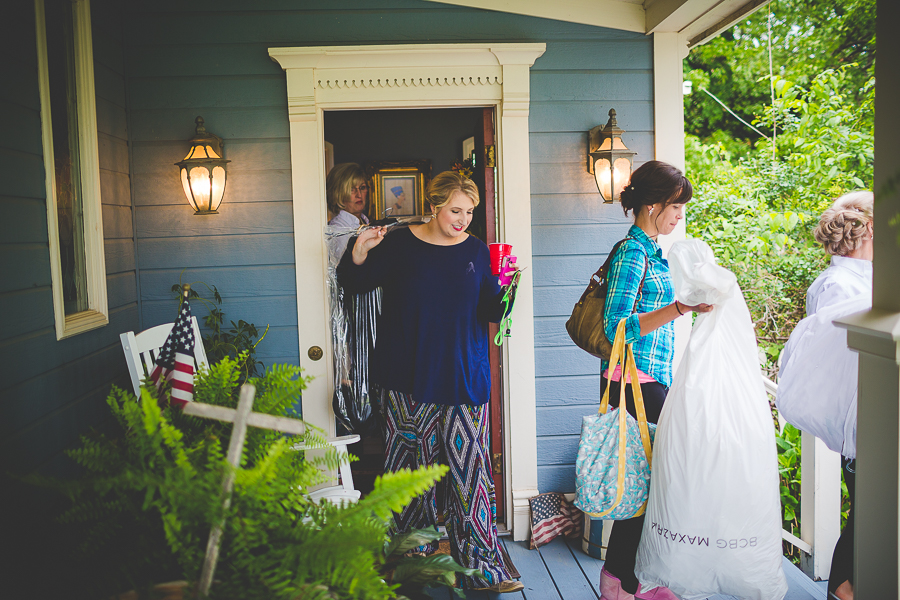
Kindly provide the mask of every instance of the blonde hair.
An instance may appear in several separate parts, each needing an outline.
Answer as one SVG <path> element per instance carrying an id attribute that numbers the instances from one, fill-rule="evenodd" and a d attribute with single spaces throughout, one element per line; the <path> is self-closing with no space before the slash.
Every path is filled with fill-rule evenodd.
<path id="1" fill-rule="evenodd" d="M 345 210 L 346 204 L 351 197 L 354 187 L 367 182 L 367 178 L 362 168 L 356 163 L 341 163 L 333 167 L 329 172 L 326 179 L 326 202 L 327 208 L 332 217 L 337 215 L 341 210 Z"/>
<path id="2" fill-rule="evenodd" d="M 874 194 L 870 191 L 859 191 L 846 194 L 837 199 L 828 210 L 824 212 L 814 232 L 814 236 L 817 241 L 823 244 L 826 252 L 833 255 L 846 256 L 858 248 L 863 238 L 868 232 L 868 225 L 873 221 Z"/>
<path id="3" fill-rule="evenodd" d="M 425 201 L 431 205 L 436 213 L 439 209 L 447 204 L 454 193 L 461 190 L 477 207 L 480 201 L 478 189 L 475 183 L 460 173 L 455 171 L 446 171 L 437 175 L 428 185 L 426 190 Z"/>

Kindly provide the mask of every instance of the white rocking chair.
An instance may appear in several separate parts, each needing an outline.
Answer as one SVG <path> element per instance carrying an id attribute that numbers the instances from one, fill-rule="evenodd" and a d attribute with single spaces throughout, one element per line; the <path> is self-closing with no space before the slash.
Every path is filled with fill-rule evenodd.
<path id="1" fill-rule="evenodd" d="M 356 443 L 360 440 L 360 436 L 355 434 L 331 438 L 325 440 L 335 448 L 341 460 L 339 469 L 340 477 L 340 484 L 322 488 L 310 492 L 309 496 L 317 503 L 324 499 L 335 503 L 348 502 L 355 503 L 360 499 L 361 491 L 354 489 L 351 469 L 348 457 L 348 445 Z M 312 450 L 301 443 L 293 446 L 294 450 L 303 451 Z"/>
<path id="2" fill-rule="evenodd" d="M 167 323 L 143 331 L 137 334 L 131 331 L 120 334 L 120 338 L 135 394 L 140 397 L 140 388 L 142 381 L 153 371 L 160 349 L 165 343 L 175 323 Z M 195 372 L 202 366 L 206 366 L 208 361 L 196 317 L 191 317 L 194 341 Z"/>
<path id="3" fill-rule="evenodd" d="M 122 333 L 120 337 L 135 395 L 140 396 L 141 383 L 153 370 L 160 350 L 171 332 L 174 323 L 168 323 L 151 328 L 137 334 L 131 331 Z M 346 458 L 348 454 L 347 446 L 360 440 L 360 435 L 348 435 L 325 440 L 335 448 L 342 459 L 340 470 L 340 484 L 322 488 L 310 493 L 310 497 L 317 503 L 324 499 L 337 503 L 344 502 L 355 502 L 359 500 L 361 492 L 355 489 L 349 462 Z M 194 336 L 195 372 L 202 366 L 209 365 L 196 317 L 191 318 Z M 251 416 L 250 424 L 258 427 L 265 425 L 261 420 L 258 424 L 254 412 Z M 299 451 L 314 450 L 298 443 L 293 449 Z"/>

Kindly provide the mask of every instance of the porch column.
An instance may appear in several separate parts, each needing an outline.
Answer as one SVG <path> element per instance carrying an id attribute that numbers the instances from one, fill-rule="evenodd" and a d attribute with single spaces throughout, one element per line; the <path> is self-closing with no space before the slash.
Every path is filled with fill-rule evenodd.
<path id="1" fill-rule="evenodd" d="M 859 386 L 857 444 L 858 461 L 854 510 L 856 519 L 854 597 L 860 600 L 879 600 L 898 598 L 898 486 L 900 482 L 900 444 L 897 439 L 900 422 L 900 349 L 900 226 L 889 223 L 900 215 L 900 190 L 896 184 L 900 177 L 900 74 L 896 69 L 900 56 L 900 39 L 893 30 L 900 17 L 900 8 L 893 0 L 877 0 L 877 86 L 875 128 L 875 188 L 876 194 L 875 217 L 874 291 L 872 311 L 845 318 L 837 324 L 848 329 L 848 345 L 859 354 Z M 895 182 L 893 191 L 886 188 L 890 179 Z"/>
<path id="2" fill-rule="evenodd" d="M 655 160 L 665 161 L 684 171 L 685 167 L 684 140 L 683 75 L 683 60 L 689 52 L 687 37 L 676 32 L 655 32 L 653 36 L 654 108 L 654 134 Z M 691 328 L 691 320 L 687 318 L 679 318 L 674 321 L 675 333 L 675 350 L 674 365 L 676 369 L 686 347 Z M 682 221 L 672 233 L 666 236 L 660 236 L 659 242 L 665 256 L 673 243 L 686 238 L 686 222 Z"/>
<path id="3" fill-rule="evenodd" d="M 504 385 L 509 392 L 504 396 L 511 406 L 504 412 L 508 421 L 504 424 L 505 450 L 503 460 L 511 476 L 509 494 L 512 519 L 507 518 L 512 527 L 513 540 L 520 541 L 527 539 L 530 532 L 530 508 L 528 499 L 538 494 L 534 338 L 533 270 L 529 269 L 522 274 L 516 299 L 516 323 L 513 335 L 504 347 L 504 364 L 509 366 L 504 374 Z M 530 67 L 544 51 L 543 44 L 538 50 L 531 44 L 520 48 L 492 49 L 502 68 L 503 89 L 499 112 L 498 142 L 499 146 L 498 183 L 501 190 L 499 241 L 512 244 L 520 264 L 533 265 L 531 233 L 531 211 L 530 178 L 521 176 L 521 166 L 529 164 L 529 135 Z"/>
<path id="4" fill-rule="evenodd" d="M 323 113 L 316 105 L 315 68 L 285 68 L 287 81 L 288 113 L 290 125 L 292 176 L 293 217 L 297 282 L 299 356 L 304 376 L 314 376 L 303 395 L 302 410 L 303 419 L 325 430 L 327 436 L 335 436 L 335 421 L 330 400 L 332 375 L 331 346 L 326 284 L 322 274 L 326 272 L 327 257 L 322 224 L 326 222 L 324 152 L 321 148 L 323 138 Z M 320 315 L 303 314 L 311 307 L 317 307 L 322 311 Z M 325 354 L 316 358 L 309 351 L 316 346 Z M 316 61 L 313 57 L 306 59 L 312 63 Z"/>

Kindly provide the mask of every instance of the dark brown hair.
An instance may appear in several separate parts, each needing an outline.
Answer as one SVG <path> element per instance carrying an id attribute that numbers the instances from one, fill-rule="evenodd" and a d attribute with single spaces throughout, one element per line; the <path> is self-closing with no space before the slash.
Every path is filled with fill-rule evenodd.
<path id="1" fill-rule="evenodd" d="M 639 212 L 641 207 L 645 205 L 652 205 L 663 201 L 666 205 L 673 204 L 686 204 L 692 197 L 693 189 L 690 182 L 679 169 L 667 163 L 660 161 L 648 161 L 635 170 L 628 185 L 622 190 L 620 198 L 624 213 L 627 215 L 629 211 Z"/>

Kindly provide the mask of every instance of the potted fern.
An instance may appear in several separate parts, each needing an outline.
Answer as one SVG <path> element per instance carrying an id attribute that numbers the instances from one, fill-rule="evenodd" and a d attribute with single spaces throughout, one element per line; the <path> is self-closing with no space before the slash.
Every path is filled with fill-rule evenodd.
<path id="1" fill-rule="evenodd" d="M 426 584 L 452 585 L 457 571 L 468 572 L 448 558 L 403 556 L 436 532 L 415 532 L 389 541 L 388 524 L 392 511 L 399 511 L 416 495 L 424 492 L 447 471 L 445 466 L 386 474 L 377 480 L 373 491 L 354 505 L 316 504 L 309 499 L 308 490 L 323 480 L 321 466 L 338 467 L 338 455 L 330 450 L 320 459 L 308 460 L 290 447 L 298 441 L 267 430 L 249 429 L 241 466 L 237 471 L 231 507 L 223 510 L 219 492 L 228 465 L 223 454 L 231 431 L 227 424 L 193 418 L 167 406 L 165 389 L 160 398 L 154 388 L 144 388 L 138 403 L 130 393 L 114 388 L 106 400 L 117 423 L 114 432 L 88 435 L 70 455 L 82 468 L 85 476 L 72 484 L 53 483 L 71 502 L 61 521 L 76 529 L 80 543 L 75 552 L 83 579 L 71 584 L 97 599 L 131 589 L 130 598 L 153 597 L 153 587 L 162 582 L 177 582 L 154 592 L 174 598 L 191 589 L 199 574 L 211 525 L 224 521 L 225 528 L 215 581 L 209 598 L 260 599 L 330 599 L 415 597 Z M 296 417 L 294 406 L 307 382 L 297 366 L 275 365 L 251 380 L 258 390 L 254 411 Z M 196 401 L 233 407 L 240 369 L 238 360 L 227 358 L 197 374 L 194 388 Z M 321 432 L 309 426 L 305 443 L 324 445 Z"/>

